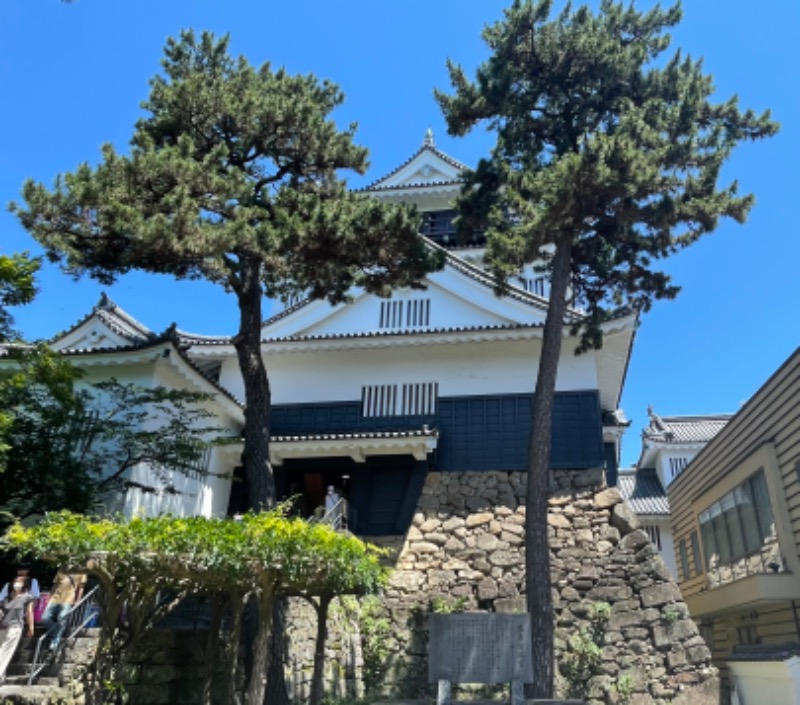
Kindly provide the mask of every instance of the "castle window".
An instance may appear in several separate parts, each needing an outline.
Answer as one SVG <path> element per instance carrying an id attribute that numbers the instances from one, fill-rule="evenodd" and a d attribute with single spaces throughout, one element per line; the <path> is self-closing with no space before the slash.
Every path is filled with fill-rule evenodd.
<path id="1" fill-rule="evenodd" d="M 406 301 L 382 301 L 380 305 L 379 329 L 398 329 L 428 327 L 430 323 L 431 301 L 428 297 L 424 299 L 413 299 Z"/>
<path id="2" fill-rule="evenodd" d="M 660 550 L 662 549 L 660 532 L 660 528 L 656 525 L 645 525 L 645 529 L 652 544 L 653 544 Z"/>
<path id="3" fill-rule="evenodd" d="M 434 382 L 427 383 L 414 383 L 398 385 L 368 385 L 362 387 L 362 417 L 369 418 L 395 416 L 411 416 L 432 415 L 436 413 L 436 404 L 438 396 L 438 383 Z"/>
<path id="4" fill-rule="evenodd" d="M 682 457 L 676 458 L 669 458 L 670 472 L 670 476 L 672 480 L 676 477 L 684 470 L 688 463 L 688 458 Z"/>
<path id="5" fill-rule="evenodd" d="M 530 293 L 543 297 L 549 296 L 549 283 L 546 277 L 542 276 L 530 278 L 531 277 L 522 278 L 521 281 L 524 289 Z"/>
<path id="6" fill-rule="evenodd" d="M 458 246 L 469 247 L 480 247 L 485 245 L 485 234 L 483 230 L 478 229 L 466 235 L 462 234 L 460 238 L 453 220 L 457 214 L 454 209 L 431 211 L 422 213 L 422 221 L 420 233 L 441 246 L 448 247 Z"/>

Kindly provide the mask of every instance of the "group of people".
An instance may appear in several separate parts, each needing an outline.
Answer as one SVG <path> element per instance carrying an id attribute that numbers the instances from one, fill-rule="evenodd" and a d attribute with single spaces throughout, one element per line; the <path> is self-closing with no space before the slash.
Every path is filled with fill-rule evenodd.
<path id="1" fill-rule="evenodd" d="M 15 577 L 0 590 L 0 685 L 4 682 L 8 667 L 24 633 L 30 638 L 34 633 L 34 607 L 37 602 L 46 604 L 40 618 L 41 623 L 47 628 L 47 645 L 52 651 L 57 648 L 66 626 L 66 619 L 73 606 L 81 599 L 86 581 L 85 575 L 59 571 L 56 575 L 51 593 L 41 593 L 37 580 L 30 575 L 30 569 L 26 566 L 21 566 L 17 569 Z"/>

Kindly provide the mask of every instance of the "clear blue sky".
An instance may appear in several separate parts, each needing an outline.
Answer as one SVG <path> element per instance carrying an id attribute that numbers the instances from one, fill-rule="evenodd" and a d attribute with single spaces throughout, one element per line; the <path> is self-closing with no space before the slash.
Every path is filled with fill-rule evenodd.
<path id="1" fill-rule="evenodd" d="M 483 25 L 499 18 L 506 3 L 495 0 L 404 0 L 400 3 L 371 0 L 225 0 L 80 0 L 68 5 L 55 0 L 1 0 L 0 13 L 0 203 L 16 199 L 26 176 L 50 183 L 57 173 L 71 170 L 82 161 L 95 161 L 105 140 L 124 150 L 148 90 L 148 78 L 158 70 L 165 38 L 187 28 L 232 34 L 232 52 L 244 54 L 254 65 L 267 61 L 293 72 L 311 72 L 339 83 L 348 98 L 335 117 L 343 124 L 359 122 L 358 140 L 371 151 L 371 168 L 367 176 L 350 180 L 357 187 L 391 170 L 417 149 L 427 127 L 433 127 L 438 148 L 471 165 L 488 150 L 492 139 L 483 131 L 462 139 L 450 139 L 432 95 L 434 87 L 449 88 L 444 60 L 450 57 L 471 71 L 487 54 L 479 35 Z M 797 210 L 800 200 L 797 166 L 800 152 L 800 1 L 772 0 L 756 5 L 746 0 L 684 0 L 684 22 L 674 31 L 674 45 L 705 59 L 706 69 L 714 75 L 720 99 L 738 92 L 743 104 L 759 111 L 769 107 L 782 126 L 781 134 L 769 141 L 740 147 L 725 169 L 724 179 L 739 178 L 742 191 L 755 192 L 758 202 L 745 226 L 724 222 L 718 231 L 665 264 L 683 291 L 675 302 L 660 302 L 641 320 L 621 405 L 633 422 L 624 442 L 624 465 L 636 461 L 648 403 L 663 415 L 735 411 L 798 345 L 800 290 Z M 152 329 L 162 330 L 175 320 L 181 329 L 199 333 L 233 333 L 237 319 L 234 301 L 212 285 L 131 274 L 107 291 L 117 303 Z M 74 282 L 49 265 L 40 276 L 40 293 L 34 303 L 15 312 L 19 329 L 29 338 L 47 338 L 85 316 L 98 299 L 102 287 L 89 280 Z M 37 246 L 6 211 L 0 212 L 0 252 L 37 251 Z"/>

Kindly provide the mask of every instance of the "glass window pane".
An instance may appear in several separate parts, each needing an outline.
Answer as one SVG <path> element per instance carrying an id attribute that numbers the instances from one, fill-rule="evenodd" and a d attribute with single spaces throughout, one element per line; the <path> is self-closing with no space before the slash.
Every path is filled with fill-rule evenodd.
<path id="1" fill-rule="evenodd" d="M 736 490 L 723 497 L 722 503 L 727 531 L 731 544 L 731 559 L 735 560 L 742 557 L 747 553 L 743 536 L 741 523 L 736 503 Z"/>
<path id="2" fill-rule="evenodd" d="M 711 524 L 714 532 L 715 542 L 719 552 L 719 561 L 721 565 L 725 565 L 731 561 L 731 547 L 724 516 L 720 510 L 712 519 Z"/>
<path id="3" fill-rule="evenodd" d="M 701 534 L 705 559 L 706 570 L 711 569 L 711 559 L 717 554 L 716 543 L 714 539 L 714 535 L 711 523 L 710 513 L 706 511 L 700 515 L 701 527 Z"/>
<path id="4" fill-rule="evenodd" d="M 761 541 L 770 536 L 773 530 L 773 518 L 764 472 L 760 470 L 757 474 L 750 478 L 751 489 L 753 496 L 758 517 L 758 525 Z"/>
<path id="5" fill-rule="evenodd" d="M 762 544 L 756 511 L 749 481 L 744 483 L 737 489 L 740 490 L 737 499 L 741 522 L 744 529 L 744 535 L 746 550 L 749 555 L 760 550 Z"/>

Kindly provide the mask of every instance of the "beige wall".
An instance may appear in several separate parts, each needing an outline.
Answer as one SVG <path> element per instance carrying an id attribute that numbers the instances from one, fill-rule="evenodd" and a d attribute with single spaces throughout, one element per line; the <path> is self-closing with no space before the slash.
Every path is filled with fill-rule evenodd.
<path id="1" fill-rule="evenodd" d="M 719 666 L 737 643 L 754 639 L 759 643 L 780 643 L 800 640 L 800 560 L 798 548 L 800 534 L 800 348 L 773 375 L 668 488 L 680 586 L 694 617 L 713 632 L 713 655 Z M 765 473 L 774 521 L 773 534 L 765 543 L 765 550 L 770 550 L 770 561 L 744 558 L 730 568 L 707 575 L 703 556 L 692 555 L 689 536 L 696 531 L 701 555 L 703 548 L 698 516 L 710 505 L 761 468 Z M 679 546 L 683 539 L 687 547 L 690 571 L 688 576 L 682 574 Z"/>

